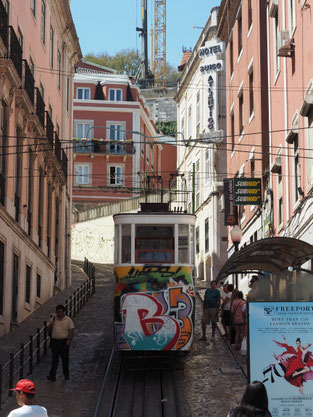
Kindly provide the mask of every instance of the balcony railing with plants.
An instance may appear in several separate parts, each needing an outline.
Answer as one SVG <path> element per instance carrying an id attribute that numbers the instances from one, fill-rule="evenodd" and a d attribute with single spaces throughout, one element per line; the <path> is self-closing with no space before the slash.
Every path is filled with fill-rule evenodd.
<path id="1" fill-rule="evenodd" d="M 2 2 L 0 0 L 0 37 L 5 47 L 8 48 L 8 15 L 4 6 Z"/>
<path id="2" fill-rule="evenodd" d="M 101 154 L 117 155 L 134 154 L 135 152 L 135 148 L 132 140 L 113 140 L 95 139 L 81 138 L 83 139 L 74 138 L 73 141 L 74 145 L 73 152 L 76 153 Z"/>

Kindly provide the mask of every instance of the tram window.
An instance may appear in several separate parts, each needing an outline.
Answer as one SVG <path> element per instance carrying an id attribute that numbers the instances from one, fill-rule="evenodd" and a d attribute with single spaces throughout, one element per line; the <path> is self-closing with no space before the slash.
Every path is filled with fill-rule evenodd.
<path id="1" fill-rule="evenodd" d="M 122 225 L 122 263 L 130 263 L 131 261 L 131 226 L 132 225 L 128 224 L 126 225 Z"/>
<path id="2" fill-rule="evenodd" d="M 174 230 L 173 226 L 161 225 L 156 226 L 146 225 L 141 225 L 136 227 L 136 237 L 135 241 L 136 257 L 136 263 L 161 263 L 163 262 L 168 263 L 174 263 Z"/>
<path id="3" fill-rule="evenodd" d="M 189 262 L 188 258 L 189 258 L 188 254 L 189 250 L 189 226 L 184 224 L 180 224 L 178 230 L 178 262 L 181 263 L 187 263 Z"/>

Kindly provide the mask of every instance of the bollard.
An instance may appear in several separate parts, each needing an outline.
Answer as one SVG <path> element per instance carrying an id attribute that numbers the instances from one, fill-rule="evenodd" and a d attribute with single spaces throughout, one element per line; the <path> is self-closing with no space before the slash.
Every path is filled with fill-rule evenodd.
<path id="1" fill-rule="evenodd" d="M 13 395 L 13 391 L 10 391 L 11 388 L 13 387 L 14 381 L 13 382 L 14 376 L 14 354 L 12 353 L 10 353 L 10 358 L 9 373 L 9 396 L 11 396 Z"/>
<path id="2" fill-rule="evenodd" d="M 41 329 L 37 328 L 37 347 L 36 354 L 37 360 L 36 362 L 37 364 L 40 363 L 40 330 Z"/>
<path id="3" fill-rule="evenodd" d="M 29 374 L 32 374 L 33 370 L 33 337 L 31 334 L 29 337 L 30 341 L 29 348 Z"/>
<path id="4" fill-rule="evenodd" d="M 21 343 L 20 358 L 20 364 L 19 375 L 19 379 L 23 379 L 24 375 L 24 343 Z"/>

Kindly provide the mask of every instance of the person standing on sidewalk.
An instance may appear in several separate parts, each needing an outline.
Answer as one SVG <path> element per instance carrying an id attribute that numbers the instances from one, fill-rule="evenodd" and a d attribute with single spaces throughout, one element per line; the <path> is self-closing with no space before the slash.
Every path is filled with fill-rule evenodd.
<path id="1" fill-rule="evenodd" d="M 53 316 L 52 320 L 48 323 L 47 328 L 51 335 L 50 345 L 52 353 L 52 359 L 51 368 L 47 379 L 51 381 L 56 381 L 56 373 L 58 366 L 59 356 L 61 356 L 63 368 L 63 372 L 65 380 L 69 380 L 69 350 L 72 340 L 74 336 L 74 324 L 71 318 L 65 315 L 65 307 L 62 305 L 58 305 L 56 308 L 56 316 Z"/>
<path id="2" fill-rule="evenodd" d="M 8 417 L 48 417 L 47 410 L 43 407 L 34 404 L 34 398 L 36 391 L 34 383 L 31 380 L 23 379 L 17 382 L 16 388 L 10 390 L 17 392 L 16 393 L 16 399 L 18 404 L 20 408 L 14 410 L 9 413 Z"/>
<path id="3" fill-rule="evenodd" d="M 224 288 L 225 296 L 221 305 L 222 319 L 222 324 L 225 332 L 223 336 L 225 336 L 228 341 L 230 338 L 231 315 L 231 300 L 232 292 L 234 288 L 233 284 L 226 284 L 222 287 Z"/>
<path id="4" fill-rule="evenodd" d="M 202 324 L 202 336 L 200 340 L 207 340 L 206 333 L 206 327 L 211 321 L 212 331 L 212 335 L 211 340 L 214 340 L 215 336 L 215 332 L 217 327 L 218 318 L 218 314 L 220 307 L 221 301 L 221 297 L 220 292 L 217 288 L 217 283 L 214 279 L 211 282 L 211 288 L 208 288 L 205 292 L 204 300 L 203 305 L 203 313 L 201 322 Z"/>

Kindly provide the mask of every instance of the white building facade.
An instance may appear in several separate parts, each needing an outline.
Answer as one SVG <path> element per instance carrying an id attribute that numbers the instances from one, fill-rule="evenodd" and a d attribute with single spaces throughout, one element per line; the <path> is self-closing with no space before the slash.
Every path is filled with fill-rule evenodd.
<path id="1" fill-rule="evenodd" d="M 178 183 L 180 205 L 190 213 L 195 213 L 197 217 L 196 224 L 196 265 L 197 277 L 201 280 L 210 281 L 215 278 L 227 257 L 227 230 L 224 224 L 223 201 L 223 179 L 226 175 L 225 102 L 224 45 L 216 36 L 216 29 L 218 8 L 213 8 L 211 14 L 189 59 L 185 65 L 181 76 L 178 82 L 178 91 L 175 99 L 177 103 L 177 130 L 181 133 L 177 135 L 177 170 L 180 175 Z"/>

